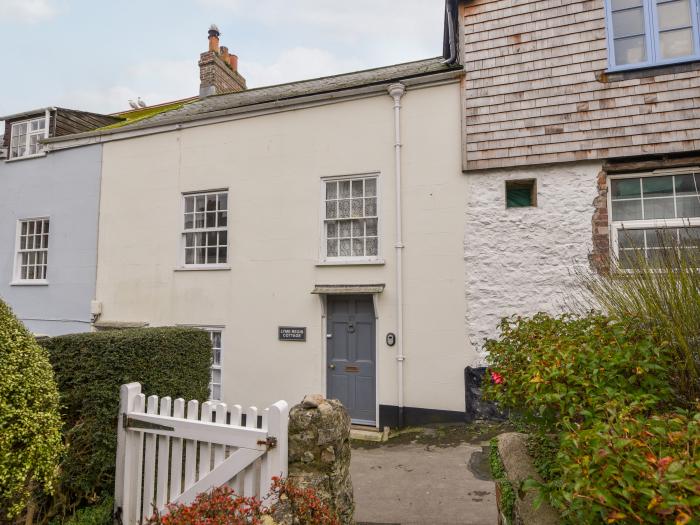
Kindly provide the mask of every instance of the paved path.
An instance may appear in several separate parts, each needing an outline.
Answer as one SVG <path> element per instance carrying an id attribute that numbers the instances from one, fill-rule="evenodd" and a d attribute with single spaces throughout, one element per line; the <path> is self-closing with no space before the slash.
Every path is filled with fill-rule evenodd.
<path id="1" fill-rule="evenodd" d="M 356 507 L 356 519 L 358 524 L 407 525 L 495 525 L 497 521 L 494 483 L 488 479 L 483 467 L 485 459 L 481 446 L 465 443 L 438 446 L 415 442 L 395 444 L 390 443 L 374 448 L 353 448 L 351 470 Z M 476 475 L 469 469 L 470 461 L 472 465 L 480 464 L 482 469 L 474 468 Z"/>

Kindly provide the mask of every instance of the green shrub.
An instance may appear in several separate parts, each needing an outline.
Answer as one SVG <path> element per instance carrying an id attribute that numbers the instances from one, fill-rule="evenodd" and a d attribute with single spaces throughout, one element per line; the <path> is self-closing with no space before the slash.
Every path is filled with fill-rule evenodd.
<path id="1" fill-rule="evenodd" d="M 138 380 L 143 386 L 143 391 L 149 395 L 179 397 L 202 400 L 208 397 L 209 370 L 211 362 L 211 343 L 205 331 L 191 328 L 145 328 L 69 335 L 51 338 L 41 342 L 48 349 L 60 392 L 65 428 L 64 437 L 70 448 L 61 466 L 59 494 L 53 503 L 52 513 L 70 514 L 80 505 L 93 503 L 105 494 L 113 493 L 116 446 L 116 434 L 120 385 Z"/>
<path id="2" fill-rule="evenodd" d="M 543 313 L 530 318 L 517 317 L 502 320 L 500 339 L 487 341 L 485 345 L 491 370 L 501 375 L 502 383 L 487 382 L 484 392 L 502 406 L 520 411 L 533 417 L 547 431 L 562 429 L 569 423 L 578 423 L 606 415 L 611 406 L 634 406 L 650 408 L 670 397 L 669 374 L 671 363 L 668 348 L 656 341 L 652 333 L 635 322 L 617 321 L 601 315 L 582 317 L 567 315 L 554 318 Z"/>
<path id="3" fill-rule="evenodd" d="M 608 421 L 598 421 L 591 427 L 564 434 L 557 459 L 559 479 L 557 484 L 543 487 L 553 505 L 558 508 L 567 523 L 607 523 L 684 524 L 700 517 L 700 412 L 691 417 L 683 413 L 653 416 L 647 419 L 638 414 L 625 411 L 611 416 Z"/>
<path id="4" fill-rule="evenodd" d="M 63 525 L 113 525 L 113 514 L 114 500 L 110 497 L 105 497 L 96 504 L 92 506 L 86 507 L 79 510 L 67 520 L 63 521 Z"/>
<path id="5" fill-rule="evenodd" d="M 58 393 L 46 351 L 37 344 L 34 338 L 14 316 L 8 306 L 0 299 L 0 522 L 8 521 L 19 514 L 26 505 L 34 486 L 40 486 L 50 493 L 62 447 L 60 433 L 61 423 L 58 410 Z"/>

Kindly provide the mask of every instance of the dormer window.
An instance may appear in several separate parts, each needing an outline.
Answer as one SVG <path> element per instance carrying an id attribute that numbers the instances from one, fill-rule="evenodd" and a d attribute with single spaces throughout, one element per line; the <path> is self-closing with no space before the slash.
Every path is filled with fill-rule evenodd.
<path id="1" fill-rule="evenodd" d="M 606 0 L 609 57 L 610 68 L 615 70 L 640 68 L 696 60 L 700 60 L 700 42 L 698 38 L 698 0 Z"/>
<path id="2" fill-rule="evenodd" d="M 40 154 L 42 146 L 39 142 L 40 139 L 45 138 L 47 129 L 46 118 L 42 116 L 43 117 L 12 123 L 11 129 L 10 153 L 9 158 L 11 159 Z"/>

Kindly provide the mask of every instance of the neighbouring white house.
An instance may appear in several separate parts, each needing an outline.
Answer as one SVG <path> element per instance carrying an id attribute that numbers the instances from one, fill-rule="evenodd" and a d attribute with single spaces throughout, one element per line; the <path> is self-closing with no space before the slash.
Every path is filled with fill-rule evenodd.
<path id="1" fill-rule="evenodd" d="M 227 401 L 269 404 L 280 398 L 295 400 L 312 391 L 342 400 L 355 423 L 377 426 L 418 423 L 433 420 L 462 420 L 464 416 L 464 368 L 478 358 L 475 349 L 467 342 L 464 251 L 465 217 L 469 196 L 461 162 L 462 66 L 445 64 L 443 57 L 248 91 L 237 69 L 235 57 L 218 44 L 218 32 L 211 29 L 209 51 L 200 57 L 201 98 L 138 123 L 46 141 L 48 149 L 61 150 L 100 142 L 103 148 L 96 299 L 100 315 L 95 327 L 179 325 L 198 326 L 210 332 L 214 349 L 210 396 Z"/>

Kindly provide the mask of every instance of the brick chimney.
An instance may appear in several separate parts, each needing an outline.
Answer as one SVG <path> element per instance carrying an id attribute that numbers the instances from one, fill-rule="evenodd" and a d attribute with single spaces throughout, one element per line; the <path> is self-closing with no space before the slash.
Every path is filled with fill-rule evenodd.
<path id="1" fill-rule="evenodd" d="M 212 24 L 208 32 L 209 46 L 207 52 L 201 54 L 199 62 L 200 74 L 200 98 L 222 93 L 242 91 L 246 89 L 245 79 L 238 73 L 237 68 L 238 63 L 236 55 L 229 55 L 228 48 L 219 45 L 220 32 L 217 26 Z"/>

